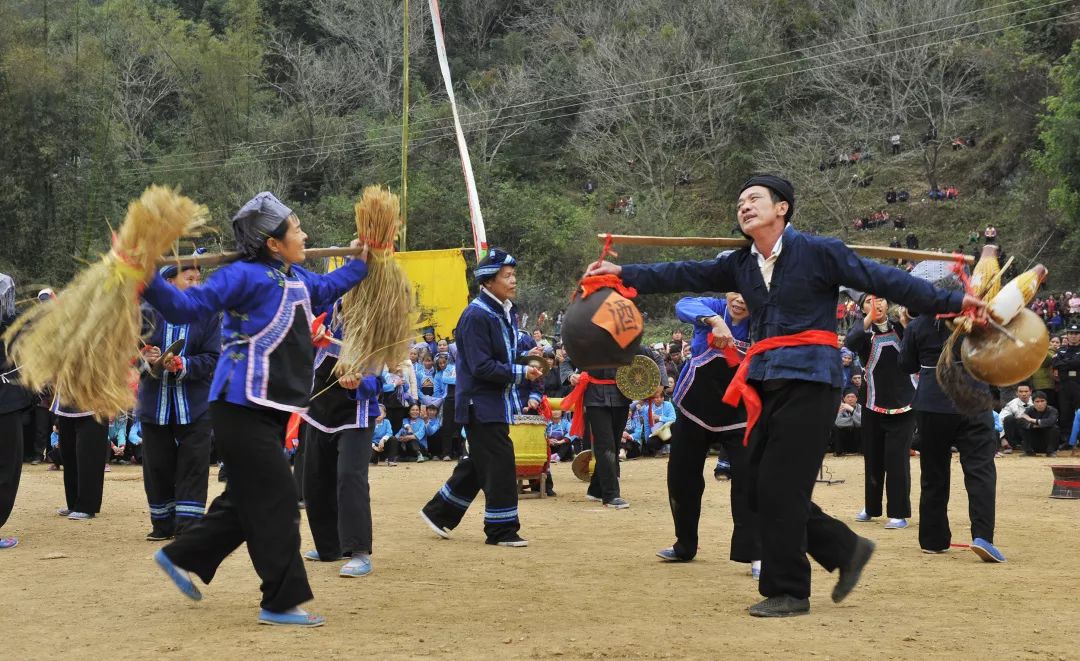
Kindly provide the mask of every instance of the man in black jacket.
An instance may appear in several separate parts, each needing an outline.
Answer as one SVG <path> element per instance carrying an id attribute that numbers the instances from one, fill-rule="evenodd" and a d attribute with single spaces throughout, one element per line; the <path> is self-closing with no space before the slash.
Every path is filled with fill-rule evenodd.
<path id="1" fill-rule="evenodd" d="M 936 369 L 938 359 L 951 332 L 946 323 L 929 314 L 923 314 L 906 324 L 900 349 L 899 364 L 906 372 L 919 374 L 918 385 L 913 402 L 920 439 L 921 479 L 919 541 L 923 553 L 940 554 L 948 552 L 952 538 L 948 518 L 952 454 L 951 447 L 958 448 L 968 500 L 972 539 L 971 550 L 986 562 L 1004 562 L 1005 558 L 993 544 L 996 506 L 996 470 L 994 459 L 998 444 L 987 385 L 969 378 L 969 387 L 986 392 L 986 409 L 973 414 L 960 414 L 938 383 Z M 960 286 L 953 278 L 933 281 L 936 286 Z M 902 311 L 901 319 L 906 322 L 906 311 Z"/>
<path id="2" fill-rule="evenodd" d="M 23 412 L 33 405 L 33 397 L 16 382 L 17 369 L 8 362 L 5 345 L 0 341 L 0 529 L 5 525 L 13 508 L 20 480 L 23 460 Z M 0 550 L 13 547 L 18 544 L 18 539 L 0 537 Z M 6 329 L 13 318 L 3 318 L 0 322 L 0 336 Z"/>
<path id="3" fill-rule="evenodd" d="M 1080 325 L 1073 323 L 1066 328 L 1065 341 L 1052 360 L 1052 366 L 1057 372 L 1060 380 L 1058 390 L 1058 405 L 1061 439 L 1067 439 L 1071 431 L 1072 422 L 1076 411 L 1080 404 Z"/>
<path id="4" fill-rule="evenodd" d="M 1048 457 L 1054 457 L 1059 444 L 1058 417 L 1058 410 L 1048 405 L 1046 395 L 1043 391 L 1036 391 L 1032 397 L 1033 404 L 1026 409 L 1019 417 L 1020 434 L 1023 441 L 1024 452 L 1026 456 L 1035 456 L 1038 451 L 1045 452 Z"/>

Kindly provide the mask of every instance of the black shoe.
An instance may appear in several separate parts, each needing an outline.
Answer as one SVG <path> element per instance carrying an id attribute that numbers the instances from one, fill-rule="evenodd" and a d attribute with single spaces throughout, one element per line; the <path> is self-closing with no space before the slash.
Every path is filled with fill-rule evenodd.
<path id="1" fill-rule="evenodd" d="M 853 554 L 846 564 L 839 568 L 839 578 L 832 594 L 833 603 L 838 603 L 848 596 L 860 580 L 862 572 L 872 555 L 876 545 L 871 540 L 858 536 Z"/>
<path id="2" fill-rule="evenodd" d="M 175 535 L 153 530 L 145 536 L 145 540 L 148 541 L 155 542 L 166 541 L 173 538 Z"/>
<path id="3" fill-rule="evenodd" d="M 800 599 L 787 595 L 781 595 L 768 598 L 750 607 L 749 614 L 756 617 L 788 617 L 808 614 L 810 609 L 809 599 L 805 598 Z"/>
<path id="4" fill-rule="evenodd" d="M 1049 452 L 1045 455 L 1049 458 L 1053 458 L 1057 456 L 1057 452 L 1055 451 L 1051 452 Z"/>
<path id="5" fill-rule="evenodd" d="M 488 538 L 485 542 L 490 545 L 495 545 L 507 547 L 524 547 L 528 546 L 528 542 L 516 534 L 500 540 Z"/>

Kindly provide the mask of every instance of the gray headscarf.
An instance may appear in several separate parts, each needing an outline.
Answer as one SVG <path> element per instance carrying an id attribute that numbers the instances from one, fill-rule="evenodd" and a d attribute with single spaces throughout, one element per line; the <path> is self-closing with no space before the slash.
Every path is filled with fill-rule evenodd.
<path id="1" fill-rule="evenodd" d="M 294 212 L 270 192 L 261 192 L 250 200 L 237 212 L 232 221 L 237 250 L 243 254 L 245 259 L 253 259 L 259 256 L 260 251 L 266 239 Z"/>

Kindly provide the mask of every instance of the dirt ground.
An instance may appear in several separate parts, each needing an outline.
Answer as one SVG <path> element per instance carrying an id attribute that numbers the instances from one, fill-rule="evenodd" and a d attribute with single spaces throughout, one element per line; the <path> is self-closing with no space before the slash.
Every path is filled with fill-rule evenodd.
<path id="1" fill-rule="evenodd" d="M 140 467 L 115 467 L 107 477 L 102 515 L 89 522 L 68 521 L 53 514 L 62 497 L 61 474 L 27 465 L 14 514 L 3 532 L 21 538 L 18 548 L 0 552 L 0 636 L 3 659 L 331 659 L 428 657 L 471 658 L 931 658 L 1078 659 L 1080 648 L 1077 627 L 1080 501 L 1051 500 L 1051 463 L 1080 463 L 1080 459 L 999 458 L 997 543 L 1009 559 L 1004 565 L 985 564 L 962 548 L 938 557 L 919 553 L 916 528 L 886 532 L 880 522 L 852 525 L 879 545 L 858 589 L 840 606 L 828 597 L 835 579 L 815 565 L 811 615 L 783 620 L 758 620 L 745 613 L 759 597 L 745 566 L 727 561 L 730 524 L 727 484 L 707 479 L 700 554 L 692 564 L 664 565 L 652 554 L 674 540 L 665 489 L 666 459 L 646 459 L 623 463 L 623 494 L 633 505 L 626 511 L 607 511 L 584 499 L 584 485 L 573 478 L 566 463 L 554 467 L 558 498 L 522 501 L 523 534 L 531 541 L 525 550 L 485 546 L 479 498 L 451 540 L 437 539 L 415 514 L 452 470 L 447 462 L 372 468 L 376 571 L 361 579 L 338 578 L 337 563 L 306 565 L 316 597 L 309 608 L 329 618 L 322 629 L 297 630 L 257 626 L 258 580 L 242 550 L 228 559 L 198 604 L 185 600 L 152 563 L 151 554 L 159 545 L 142 540 L 149 528 Z M 849 522 L 861 506 L 862 464 L 860 457 L 829 458 L 826 465 L 844 484 L 817 487 L 815 500 L 829 512 Z M 970 542 L 959 465 L 954 461 L 951 515 L 955 542 Z M 313 548 L 304 522 L 304 549 Z"/>

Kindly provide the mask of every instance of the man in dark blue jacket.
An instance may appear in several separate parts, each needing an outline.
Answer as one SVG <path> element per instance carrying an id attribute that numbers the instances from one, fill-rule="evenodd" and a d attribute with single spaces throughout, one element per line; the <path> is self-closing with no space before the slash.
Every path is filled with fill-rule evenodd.
<path id="1" fill-rule="evenodd" d="M 508 427 L 527 405 L 516 386 L 542 379 L 542 373 L 535 367 L 515 364 L 515 359 L 528 353 L 520 348 L 517 324 L 515 259 L 500 249 L 493 248 L 473 271 L 481 292 L 464 310 L 457 324 L 458 351 L 456 392 L 453 407 L 456 422 L 465 425 L 470 455 L 458 463 L 449 479 L 419 513 L 422 518 L 436 534 L 447 539 L 481 488 L 485 495 L 484 521 L 488 544 L 513 547 L 528 546 L 518 533 L 517 490 L 514 449 Z"/>
<path id="2" fill-rule="evenodd" d="M 956 312 L 964 305 L 986 307 L 981 301 L 958 292 L 944 292 L 899 270 L 859 258 L 839 240 L 802 234 L 789 224 L 796 197 L 791 183 L 777 176 L 765 175 L 751 178 L 742 186 L 736 208 L 739 228 L 753 244 L 712 260 L 623 266 L 605 262 L 591 265 L 586 275 L 615 274 L 640 293 L 738 291 L 743 295 L 751 314 L 751 340 L 758 345 L 749 352 L 748 380 L 761 395 L 762 411 L 749 443 L 750 494 L 758 515 L 763 546 L 759 591 L 766 599 L 750 608 L 750 615 L 768 617 L 800 615 L 809 612 L 810 568 L 806 552 L 829 571 L 841 570 L 831 598 L 841 602 L 856 585 L 875 545 L 869 540 L 856 536 L 847 525 L 829 516 L 810 500 L 839 404 L 842 375 L 835 333 L 838 290 L 843 285 L 873 293 L 926 312 Z M 733 334 L 719 315 L 709 319 L 719 349 L 734 341 Z"/>
<path id="3" fill-rule="evenodd" d="M 211 422 L 208 414 L 210 385 L 221 347 L 220 319 L 217 315 L 192 324 L 171 324 L 153 307 L 143 305 L 144 322 L 150 327 L 150 336 L 143 353 L 145 360 L 140 380 L 138 410 L 143 432 L 143 473 L 152 526 L 146 537 L 149 541 L 167 540 L 182 532 L 185 527 L 202 518 L 206 508 L 208 472 L 211 444 Z M 182 291 L 199 283 L 200 271 L 197 267 L 180 270 L 174 265 L 161 268 L 162 277 Z M 182 339 L 185 343 L 174 359 L 165 361 L 160 371 L 149 369 L 172 344 Z"/>

